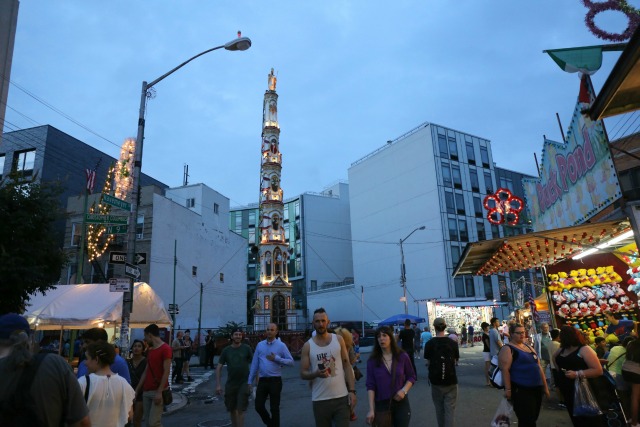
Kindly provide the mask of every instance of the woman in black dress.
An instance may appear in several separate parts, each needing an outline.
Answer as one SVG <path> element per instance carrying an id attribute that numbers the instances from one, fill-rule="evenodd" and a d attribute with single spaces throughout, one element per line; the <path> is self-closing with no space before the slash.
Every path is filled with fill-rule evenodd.
<path id="1" fill-rule="evenodd" d="M 560 330 L 560 348 L 555 354 L 555 364 L 560 372 L 558 385 L 564 397 L 567 410 L 574 426 L 579 427 L 606 426 L 606 419 L 604 415 L 598 416 L 573 417 L 574 404 L 575 382 L 576 377 L 588 379 L 594 395 L 600 387 L 595 383 L 597 378 L 603 377 L 603 369 L 594 350 L 586 344 L 585 338 L 579 330 L 573 327 L 564 325 Z"/>
<path id="2" fill-rule="evenodd" d="M 143 354 L 145 349 L 144 343 L 140 340 L 135 339 L 131 347 L 132 355 L 131 359 L 127 359 L 127 364 L 129 369 L 131 381 L 131 385 L 135 391 L 144 372 L 146 367 L 146 359 Z M 134 410 L 133 421 L 134 427 L 140 427 L 142 423 L 143 411 L 143 405 L 142 392 L 137 394 L 133 409 Z"/>

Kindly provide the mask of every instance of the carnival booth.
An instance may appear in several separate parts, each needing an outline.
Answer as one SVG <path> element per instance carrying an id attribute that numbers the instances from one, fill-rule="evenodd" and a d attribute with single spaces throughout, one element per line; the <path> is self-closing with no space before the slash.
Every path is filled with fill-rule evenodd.
<path id="1" fill-rule="evenodd" d="M 480 326 L 482 322 L 488 322 L 492 316 L 493 306 L 458 306 L 444 303 L 440 303 L 436 301 L 427 301 L 428 318 L 432 320 L 439 317 L 444 318 L 449 328 L 453 328 L 458 335 L 463 324 L 467 326 L 472 325 L 475 331 L 474 341 L 480 341 L 482 336 Z"/>
<path id="2" fill-rule="evenodd" d="M 453 275 L 462 274 L 492 275 L 535 268 L 543 268 L 545 280 L 544 292 L 528 310 L 543 311 L 547 307 L 553 324 L 557 326 L 568 324 L 580 329 L 593 338 L 601 334 L 606 327 L 603 312 L 609 310 L 625 318 L 638 320 L 637 302 L 640 291 L 640 264 L 629 220 L 620 220 L 586 224 L 570 227 L 468 244 Z M 542 303 L 541 299 L 546 299 L 546 307 Z"/>

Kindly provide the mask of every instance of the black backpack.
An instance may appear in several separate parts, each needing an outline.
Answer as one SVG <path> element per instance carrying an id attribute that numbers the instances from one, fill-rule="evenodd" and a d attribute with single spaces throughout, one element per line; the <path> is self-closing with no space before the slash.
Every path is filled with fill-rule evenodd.
<path id="1" fill-rule="evenodd" d="M 42 360 L 47 356 L 47 353 L 40 353 L 35 355 L 31 363 L 24 368 L 14 391 L 9 398 L 0 402 L 0 425 L 4 427 L 36 427 L 40 425 L 37 416 L 37 411 L 35 403 L 30 391 L 32 384 Z"/>
<path id="2" fill-rule="evenodd" d="M 435 338 L 429 341 L 433 343 L 433 351 L 429 360 L 428 370 L 429 374 L 429 380 L 432 384 L 439 385 L 452 385 L 457 383 L 457 378 L 455 368 L 455 363 L 454 350 L 452 347 L 453 342 L 448 338 L 443 339 L 439 338 Z"/>

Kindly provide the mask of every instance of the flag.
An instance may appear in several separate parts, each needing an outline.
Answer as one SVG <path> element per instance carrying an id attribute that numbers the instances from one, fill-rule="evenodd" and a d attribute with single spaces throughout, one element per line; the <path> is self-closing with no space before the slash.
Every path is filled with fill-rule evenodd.
<path id="1" fill-rule="evenodd" d="M 96 171 L 94 170 L 86 169 L 85 172 L 87 181 L 86 185 L 86 189 L 90 194 L 91 192 L 92 194 L 95 183 L 96 175 Z"/>
<path id="2" fill-rule="evenodd" d="M 581 47 L 545 50 L 543 52 L 548 54 L 557 64 L 562 70 L 571 73 L 580 72 L 584 74 L 592 75 L 599 70 L 602 64 L 602 51 L 622 51 L 626 45 L 625 43 L 617 43 L 619 44 L 588 46 Z"/>

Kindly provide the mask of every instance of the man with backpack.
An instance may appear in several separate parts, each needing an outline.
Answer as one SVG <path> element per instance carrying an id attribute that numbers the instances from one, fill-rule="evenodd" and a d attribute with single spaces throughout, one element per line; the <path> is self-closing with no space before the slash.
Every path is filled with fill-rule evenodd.
<path id="1" fill-rule="evenodd" d="M 12 313 L 0 316 L 0 391 L 0 425 L 4 427 L 23 426 L 36 426 L 57 427 L 64 424 L 73 427 L 88 427 L 91 423 L 88 414 L 88 410 L 80 387 L 71 368 L 63 358 L 54 354 L 42 353 L 35 355 L 30 352 L 29 324 L 22 316 Z"/>
<path id="2" fill-rule="evenodd" d="M 435 318 L 433 325 L 437 335 L 426 343 L 424 353 L 424 357 L 428 362 L 428 377 L 432 390 L 432 398 L 436 411 L 436 416 L 439 427 L 454 427 L 454 414 L 457 398 L 458 389 L 456 372 L 455 367 L 459 358 L 459 351 L 458 344 L 446 336 L 445 331 L 447 326 L 444 318 Z"/>

